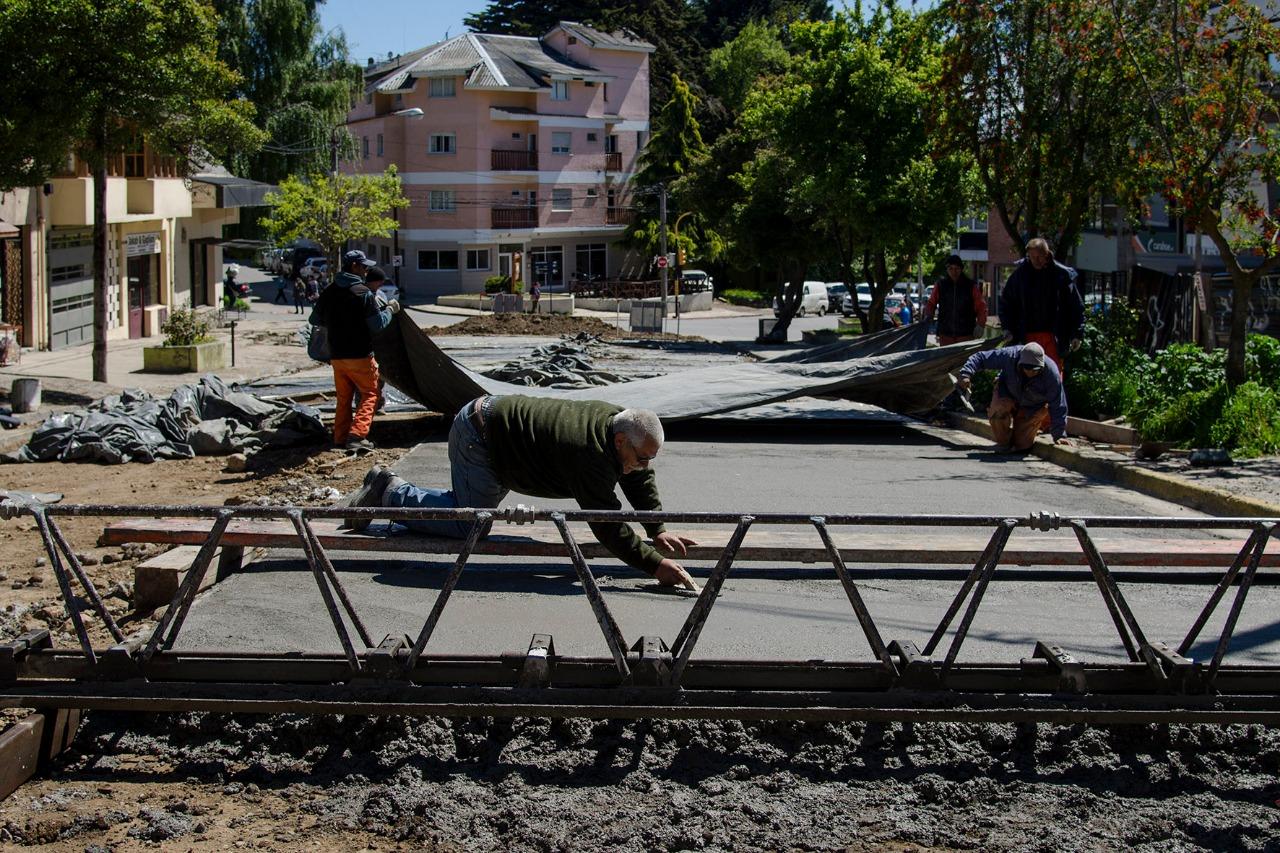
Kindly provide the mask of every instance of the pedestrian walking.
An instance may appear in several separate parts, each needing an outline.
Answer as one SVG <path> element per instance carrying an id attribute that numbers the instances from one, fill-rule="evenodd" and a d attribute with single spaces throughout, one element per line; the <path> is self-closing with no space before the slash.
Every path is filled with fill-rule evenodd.
<path id="1" fill-rule="evenodd" d="M 290 286 L 290 281 L 282 277 L 276 277 L 277 291 L 272 304 L 288 304 L 288 298 L 286 294 L 286 288 Z"/>
<path id="2" fill-rule="evenodd" d="M 1048 242 L 1042 238 L 1035 238 L 1027 243 L 1027 257 L 1018 263 L 1000 295 L 999 314 L 1002 326 L 1015 344 L 1039 343 L 1062 374 L 1065 366 L 1065 356 L 1080 347 L 1084 331 L 1084 311 L 1083 300 L 1076 285 L 1077 271 L 1054 260 Z"/>
<path id="3" fill-rule="evenodd" d="M 971 377 L 980 370 L 993 369 L 1000 371 L 987 412 L 998 453 L 1022 452 L 1030 449 L 1039 433 L 1048 426 L 1055 443 L 1069 444 L 1066 434 L 1068 411 L 1066 397 L 1058 367 L 1049 358 L 1040 344 L 1034 342 L 975 353 L 969 357 L 959 372 L 957 384 L 966 391 L 971 387 Z"/>
<path id="4" fill-rule="evenodd" d="M 530 293 L 531 299 L 531 306 L 530 313 L 537 315 L 539 308 L 539 304 L 541 292 L 541 286 L 540 282 L 534 279 L 531 285 Z"/>
<path id="5" fill-rule="evenodd" d="M 292 294 L 296 314 L 302 314 L 308 302 L 307 295 L 307 283 L 302 276 L 298 276 L 293 279 Z"/>

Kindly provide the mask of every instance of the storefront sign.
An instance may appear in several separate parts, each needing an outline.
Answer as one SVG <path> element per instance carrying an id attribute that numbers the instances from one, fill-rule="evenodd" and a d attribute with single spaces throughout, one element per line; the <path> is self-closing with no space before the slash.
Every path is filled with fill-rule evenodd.
<path id="1" fill-rule="evenodd" d="M 125 236 L 126 257 L 134 257 L 161 253 L 161 234 L 157 232 L 142 233 L 129 234 Z"/>

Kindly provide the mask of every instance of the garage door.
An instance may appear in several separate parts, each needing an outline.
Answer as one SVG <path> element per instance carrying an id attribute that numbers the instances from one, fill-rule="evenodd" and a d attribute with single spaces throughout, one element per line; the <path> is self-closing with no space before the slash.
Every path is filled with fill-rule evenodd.
<path id="1" fill-rule="evenodd" d="M 49 242 L 49 280 L 51 315 L 51 349 L 58 349 L 92 341 L 93 333 L 93 279 L 92 232 L 88 229 L 54 229 Z"/>

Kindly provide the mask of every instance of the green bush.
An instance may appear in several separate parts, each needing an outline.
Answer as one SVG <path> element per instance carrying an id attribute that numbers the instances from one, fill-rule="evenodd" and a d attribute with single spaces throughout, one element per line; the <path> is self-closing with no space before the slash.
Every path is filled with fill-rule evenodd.
<path id="1" fill-rule="evenodd" d="M 767 307 L 772 303 L 769 295 L 758 291 L 745 289 L 726 289 L 719 294 L 719 298 L 731 304 L 755 307 Z"/>
<path id="2" fill-rule="evenodd" d="M 1153 410 L 1140 421 L 1135 420 L 1134 424 L 1144 440 L 1170 442 L 1178 445 L 1203 447 L 1215 444 L 1210 435 L 1212 425 L 1217 421 L 1227 400 L 1227 391 L 1224 383 L 1220 383 L 1211 388 L 1192 391 L 1174 397 L 1158 409 Z"/>
<path id="3" fill-rule="evenodd" d="M 1280 391 L 1280 340 L 1266 335 L 1249 335 L 1246 340 L 1246 375 L 1250 381 L 1256 382 L 1263 387 Z"/>
<path id="4" fill-rule="evenodd" d="M 1183 432 L 1171 431 L 1171 426 L 1181 414 L 1171 411 L 1181 401 L 1217 390 L 1223 383 L 1225 375 L 1225 350 L 1217 350 L 1208 354 L 1194 344 L 1173 344 L 1158 353 L 1136 373 L 1137 395 L 1126 414 L 1135 429 L 1146 438 L 1154 440 L 1183 441 L 1191 436 L 1186 430 L 1192 425 L 1191 420 L 1184 424 Z M 1205 425 L 1213 423 L 1220 406 L 1211 413 L 1206 413 Z"/>
<path id="5" fill-rule="evenodd" d="M 232 308 L 241 314 L 249 311 L 251 306 L 249 302 L 243 298 L 239 298 L 234 301 Z"/>
<path id="6" fill-rule="evenodd" d="M 161 331 L 165 336 L 163 346 L 189 346 L 212 341 L 210 333 L 211 325 L 210 321 L 198 315 L 192 309 L 180 308 L 173 311 L 161 327 Z"/>
<path id="7" fill-rule="evenodd" d="M 1112 304 L 1106 312 L 1093 314 L 1087 320 L 1082 345 L 1078 351 L 1070 356 L 1065 385 L 1072 415 L 1095 419 L 1106 419 L 1120 415 L 1131 409 L 1139 393 L 1139 377 L 1149 364 L 1150 358 L 1141 350 L 1133 346 L 1139 321 L 1139 314 L 1128 306 Z"/>
<path id="8" fill-rule="evenodd" d="M 484 283 L 484 293 L 489 294 L 511 292 L 511 280 L 509 276 L 503 275 L 495 275 L 486 279 Z"/>
<path id="9" fill-rule="evenodd" d="M 1209 429 L 1209 444 L 1233 450 L 1235 455 L 1247 457 L 1273 454 L 1280 450 L 1280 399 L 1272 388 L 1250 381 L 1238 387 L 1222 408 L 1220 414 Z"/>

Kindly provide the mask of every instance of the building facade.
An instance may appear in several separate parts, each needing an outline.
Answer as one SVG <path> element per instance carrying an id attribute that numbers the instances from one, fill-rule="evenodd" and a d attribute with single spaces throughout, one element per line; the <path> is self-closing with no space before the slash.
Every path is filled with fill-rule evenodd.
<path id="1" fill-rule="evenodd" d="M 419 297 L 481 291 L 487 278 L 503 274 L 529 285 L 534 277 L 554 290 L 576 279 L 616 278 L 628 274 L 636 263 L 619 243 L 626 229 L 631 193 L 630 180 L 649 131 L 649 59 L 653 46 L 624 34 L 610 34 L 564 21 L 540 38 L 468 34 L 366 68 L 365 98 L 349 114 L 347 128 L 357 142 L 357 159 L 345 167 L 355 172 L 378 173 L 395 164 L 411 206 L 398 212 L 400 227 L 393 237 L 359 246 L 385 265 L 402 260 L 394 275 L 408 293 Z"/>

